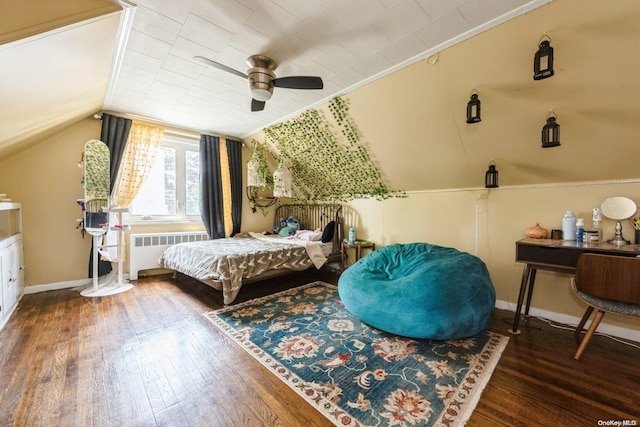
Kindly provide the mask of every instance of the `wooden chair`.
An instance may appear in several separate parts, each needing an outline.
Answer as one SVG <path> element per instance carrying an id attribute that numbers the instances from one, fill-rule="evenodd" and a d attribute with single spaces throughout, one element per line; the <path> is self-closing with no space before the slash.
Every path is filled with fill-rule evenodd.
<path id="1" fill-rule="evenodd" d="M 580 333 L 594 309 L 598 310 L 573 359 L 578 361 L 606 312 L 631 317 L 640 317 L 640 258 L 584 253 L 578 259 L 576 273 L 571 279 L 572 287 L 578 297 L 589 305 L 575 332 Z"/>

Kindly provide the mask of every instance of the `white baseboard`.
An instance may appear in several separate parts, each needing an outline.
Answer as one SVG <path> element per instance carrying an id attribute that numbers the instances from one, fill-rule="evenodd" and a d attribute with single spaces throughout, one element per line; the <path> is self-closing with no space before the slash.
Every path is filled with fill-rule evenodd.
<path id="1" fill-rule="evenodd" d="M 606 315 L 603 321 L 598 327 L 596 333 L 604 334 L 636 342 L 640 342 L 640 331 L 612 325 L 606 323 Z M 564 314 L 538 309 L 534 307 L 530 307 L 529 313 L 529 317 L 538 317 L 550 320 L 554 322 L 576 327 L 580 321 L 581 318 Z M 511 311 L 515 313 L 515 308 L 513 303 L 501 300 L 497 300 L 495 306 L 497 308 Z M 585 326 L 587 329 L 590 324 L 589 320 Z"/>
<path id="2" fill-rule="evenodd" d="M 24 291 L 25 294 L 30 294 L 47 291 L 90 286 L 93 284 L 93 279 L 88 278 L 86 279 L 81 279 L 69 281 L 60 282 L 45 284 L 25 286 Z M 114 279 L 115 273 L 111 272 L 106 276 L 102 276 L 101 282 Z M 128 274 L 123 274 L 123 279 L 128 280 Z"/>
<path id="3" fill-rule="evenodd" d="M 33 285 L 27 286 L 23 289 L 25 294 L 31 294 L 48 291 L 79 287 L 84 286 L 88 286 L 92 284 L 92 279 L 79 279 L 79 280 L 51 283 L 47 284 Z"/>

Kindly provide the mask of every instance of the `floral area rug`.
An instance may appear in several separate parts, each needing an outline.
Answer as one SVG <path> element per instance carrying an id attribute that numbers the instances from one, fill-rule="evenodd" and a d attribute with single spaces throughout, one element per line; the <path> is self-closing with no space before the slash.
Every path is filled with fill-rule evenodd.
<path id="1" fill-rule="evenodd" d="M 507 337 L 489 332 L 463 340 L 439 341 L 410 339 L 382 332 L 361 322 L 347 311 L 338 296 L 337 287 L 320 281 L 303 286 L 208 313 L 206 317 L 336 425 L 373 426 L 459 426 L 468 420 L 508 341 Z"/>

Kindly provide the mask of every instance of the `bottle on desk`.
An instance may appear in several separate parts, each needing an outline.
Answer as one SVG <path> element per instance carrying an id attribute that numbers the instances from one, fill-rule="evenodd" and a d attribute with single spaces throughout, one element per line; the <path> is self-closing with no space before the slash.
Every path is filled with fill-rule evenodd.
<path id="1" fill-rule="evenodd" d="M 600 242 L 603 240 L 602 225 L 602 220 L 600 208 L 593 208 L 592 225 L 592 229 L 595 233 L 594 242 Z"/>
<path id="2" fill-rule="evenodd" d="M 584 242 L 584 231 L 585 233 L 584 225 L 584 221 L 581 217 L 576 220 L 575 229 L 575 237 L 576 243 L 580 244 Z"/>
<path id="3" fill-rule="evenodd" d="M 563 239 L 566 240 L 575 240 L 576 226 L 576 219 L 574 213 L 571 211 L 566 211 L 563 217 L 562 223 Z"/>
<path id="4" fill-rule="evenodd" d="M 350 228 L 348 232 L 348 244 L 351 245 L 355 245 L 356 241 L 355 230 L 354 228 Z"/>

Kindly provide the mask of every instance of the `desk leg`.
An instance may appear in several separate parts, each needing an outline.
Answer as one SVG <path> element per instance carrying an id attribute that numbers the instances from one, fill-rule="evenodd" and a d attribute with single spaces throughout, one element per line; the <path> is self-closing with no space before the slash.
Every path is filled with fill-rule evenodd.
<path id="1" fill-rule="evenodd" d="M 531 268 L 531 269 L 528 281 L 528 289 L 527 300 L 526 302 L 524 315 L 529 317 L 529 312 L 532 296 L 535 280 L 535 278 L 537 270 L 536 268 Z"/>
<path id="2" fill-rule="evenodd" d="M 346 260 L 345 261 L 346 252 L 345 254 L 346 250 L 343 245 L 341 248 L 341 271 L 343 271 L 345 270 L 345 266 Z"/>
<path id="3" fill-rule="evenodd" d="M 524 267 L 523 272 L 518 299 L 517 306 L 514 318 L 513 328 L 507 331 L 513 334 L 520 334 L 518 327 L 520 318 L 520 314 L 522 307 L 526 291 L 529 284 L 529 277 L 532 269 L 528 263 Z"/>

